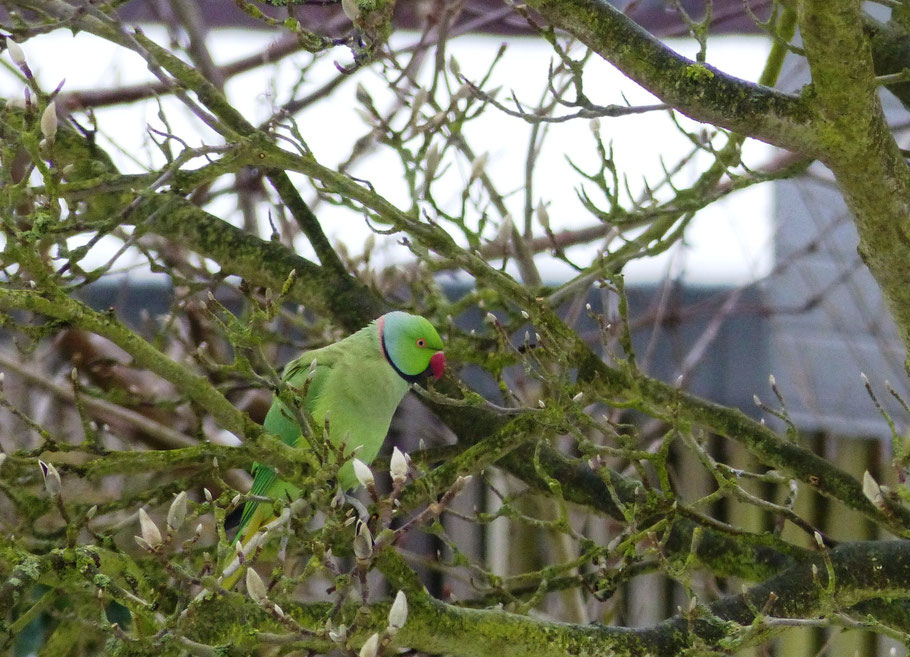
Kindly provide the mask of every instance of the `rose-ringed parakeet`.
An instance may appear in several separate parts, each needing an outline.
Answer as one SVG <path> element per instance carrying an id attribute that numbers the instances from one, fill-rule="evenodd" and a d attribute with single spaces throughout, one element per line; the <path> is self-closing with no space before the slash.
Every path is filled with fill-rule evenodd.
<path id="1" fill-rule="evenodd" d="M 438 380 L 442 375 L 445 364 L 442 339 L 426 318 L 396 311 L 384 315 L 357 332 L 338 342 L 303 354 L 286 366 L 282 379 L 290 386 L 306 393 L 304 405 L 318 427 L 322 427 L 328 418 L 329 439 L 336 447 L 344 443 L 346 457 L 356 453 L 356 457 L 368 465 L 375 459 L 387 434 L 394 412 L 412 383 L 428 371 Z M 300 448 L 308 447 L 293 413 L 276 397 L 265 419 L 264 428 L 288 444 Z M 296 499 L 300 489 L 279 479 L 272 468 L 258 463 L 253 466 L 254 480 L 250 494 L 277 499 Z M 237 537 L 245 544 L 261 525 L 273 519 L 272 505 L 249 500 L 244 507 Z M 338 482 L 344 490 L 355 488 L 357 482 L 350 459 L 338 471 Z"/>

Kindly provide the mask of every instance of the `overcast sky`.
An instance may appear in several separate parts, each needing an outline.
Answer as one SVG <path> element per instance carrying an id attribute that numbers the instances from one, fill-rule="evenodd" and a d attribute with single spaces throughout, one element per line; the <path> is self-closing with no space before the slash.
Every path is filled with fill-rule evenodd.
<path id="1" fill-rule="evenodd" d="M 630 281 L 661 280 L 670 267 L 689 282 L 740 283 L 761 278 L 771 267 L 769 187 L 760 186 L 744 191 L 703 211 L 687 234 L 686 242 L 664 256 L 634 263 L 626 269 Z M 65 78 L 67 91 L 148 81 L 152 77 L 141 58 L 96 38 L 60 31 L 29 40 L 24 46 L 28 62 L 48 91 Z M 535 178 L 535 196 L 548 204 L 553 230 L 591 225 L 592 220 L 577 200 L 575 188 L 581 182 L 568 164 L 566 154 L 583 167 L 597 163 L 588 120 L 552 125 Z M 662 178 L 660 156 L 669 167 L 692 146 L 677 130 L 664 112 L 601 121 L 603 139 L 612 140 L 615 156 L 634 190 L 641 190 L 644 177 L 652 183 Z M 344 84 L 328 100 L 317 104 L 297 116 L 302 133 L 319 160 L 330 167 L 346 158 L 353 140 L 363 134 L 363 124 L 354 111 L 354 84 Z M 477 152 L 489 151 L 488 171 L 503 191 L 516 192 L 522 186 L 529 126 L 491 108 L 482 120 L 467 126 L 465 133 Z M 99 109 L 99 122 L 122 172 L 139 172 L 150 163 L 161 165 L 161 157 L 149 144 L 146 125 L 162 128 L 155 100 L 135 106 Z M 275 105 L 284 102 L 309 56 L 301 53 L 266 69 L 259 69 L 233 78 L 226 90 L 234 105 L 253 121 L 266 119 Z M 543 40 L 513 38 L 488 88 L 500 85 L 532 104 L 540 97 L 552 53 Z M 755 80 L 769 47 L 764 37 L 713 37 L 709 42 L 708 61 L 734 75 Z M 598 104 L 623 103 L 623 96 L 632 104 L 652 104 L 656 100 L 599 59 L 592 60 L 587 71 L 585 92 Z M 447 51 L 459 60 L 461 71 L 471 79 L 482 77 L 503 39 L 471 36 L 454 40 Z M 403 182 L 394 158 L 387 153 L 369 157 L 351 173 L 369 180 L 389 200 L 405 203 Z M 211 45 L 217 63 L 226 63 L 260 50 L 274 38 L 274 33 L 226 30 L 212 34 Z M 359 252 L 369 232 L 362 219 L 321 204 L 318 212 L 331 238 L 345 242 L 351 252 Z M 219 140 L 172 97 L 163 101 L 173 131 L 195 146 Z M 372 93 L 380 111 L 389 97 L 375 69 L 356 76 Z M 0 73 L 0 95 L 7 98 L 22 94 L 22 86 L 9 71 L 6 55 Z M 566 265 L 543 256 L 539 262 L 545 278 L 553 283 L 571 274 Z M 747 162 L 756 166 L 771 157 L 770 147 L 749 141 L 744 155 Z M 450 203 L 460 202 L 461 184 L 469 174 L 463 164 L 450 167 L 453 185 Z M 332 58 L 326 58 L 326 67 L 314 69 L 304 89 L 314 88 L 334 73 Z M 392 240 L 386 240 L 379 262 L 393 262 L 409 255 Z M 683 172 L 691 180 L 710 163 L 708 156 L 695 157 Z M 236 221 L 237 211 L 229 200 L 211 207 L 220 216 Z M 514 193 L 506 199 L 513 216 L 522 216 L 522 194 Z M 683 55 L 694 56 L 695 47 L 691 39 L 671 42 Z M 115 243 L 98 246 L 91 262 L 104 263 Z M 163 29 L 147 26 L 147 34 L 165 45 L 169 41 Z M 590 260 L 590 245 L 569 251 L 581 261 Z M 396 37 L 409 43 L 416 37 L 405 33 Z M 309 255 L 307 244 L 299 244 L 301 255 Z M 337 58 L 347 55 L 339 48 Z"/>

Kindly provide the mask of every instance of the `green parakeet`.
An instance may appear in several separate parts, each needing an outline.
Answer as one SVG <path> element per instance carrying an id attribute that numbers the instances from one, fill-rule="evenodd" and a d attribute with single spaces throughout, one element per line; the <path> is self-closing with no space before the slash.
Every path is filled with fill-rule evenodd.
<path id="1" fill-rule="evenodd" d="M 356 452 L 356 457 L 368 465 L 375 459 L 387 434 L 394 412 L 412 383 L 428 370 L 437 380 L 441 377 L 445 366 L 442 341 L 434 327 L 424 318 L 396 310 L 382 316 L 364 328 L 336 343 L 305 353 L 285 366 L 283 378 L 289 385 L 307 392 L 303 403 L 318 427 L 323 426 L 328 417 L 329 439 L 336 447 L 344 442 L 346 457 Z M 265 419 L 264 428 L 291 446 L 306 448 L 307 444 L 293 413 L 276 397 Z M 258 463 L 253 466 L 254 480 L 250 494 L 274 498 L 295 499 L 300 493 L 296 487 L 279 479 L 272 468 Z M 245 544 L 260 526 L 273 518 L 272 505 L 251 501 L 245 504 L 237 536 Z M 350 460 L 339 469 L 338 480 L 344 490 L 353 488 L 358 484 Z"/>

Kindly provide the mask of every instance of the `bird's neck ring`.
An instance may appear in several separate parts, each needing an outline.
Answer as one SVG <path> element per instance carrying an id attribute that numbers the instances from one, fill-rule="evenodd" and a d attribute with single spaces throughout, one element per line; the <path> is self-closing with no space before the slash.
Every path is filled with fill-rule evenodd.
<path id="1" fill-rule="evenodd" d="M 403 372 L 396 364 L 390 356 L 387 346 L 385 336 L 385 316 L 381 316 L 377 321 L 377 327 L 380 346 L 382 354 L 386 360 L 396 373 L 404 380 L 410 384 L 419 381 L 419 375 L 409 375 Z"/>

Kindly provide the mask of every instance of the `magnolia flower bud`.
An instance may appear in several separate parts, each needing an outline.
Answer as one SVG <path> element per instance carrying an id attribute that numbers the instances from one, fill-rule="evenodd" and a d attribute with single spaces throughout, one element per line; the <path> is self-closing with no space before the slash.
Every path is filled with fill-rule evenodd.
<path id="1" fill-rule="evenodd" d="M 187 511 L 187 496 L 185 491 L 181 491 L 174 499 L 169 509 L 167 517 L 167 526 L 170 531 L 175 532 L 181 528 L 185 520 Z"/>
<path id="2" fill-rule="evenodd" d="M 342 624 L 333 629 L 329 630 L 328 635 L 330 639 L 335 643 L 339 643 L 340 644 L 346 642 L 348 629 L 346 625 Z"/>
<path id="3" fill-rule="evenodd" d="M 6 41 L 6 46 L 12 60 L 19 68 L 27 65 L 24 53 L 20 45 L 11 39 L 7 38 Z"/>
<path id="4" fill-rule="evenodd" d="M 330 504 L 331 508 L 336 509 L 341 508 L 344 504 L 346 500 L 345 495 L 343 490 L 339 487 L 336 492 L 332 499 Z"/>
<path id="5" fill-rule="evenodd" d="M 207 502 L 211 503 L 213 501 L 213 497 L 211 491 L 206 487 L 203 488 L 203 493 L 205 498 Z"/>
<path id="6" fill-rule="evenodd" d="M 258 603 L 267 599 L 267 590 L 263 581 L 254 568 L 248 568 L 246 572 L 245 581 L 248 594 L 252 600 Z"/>
<path id="7" fill-rule="evenodd" d="M 133 537 L 138 546 L 150 552 L 153 552 L 155 548 L 146 541 L 140 536 L 135 536 Z"/>
<path id="8" fill-rule="evenodd" d="M 599 118 L 595 117 L 595 118 L 591 120 L 589 125 L 592 132 L 597 139 L 601 138 L 600 137 L 601 123 Z"/>
<path id="9" fill-rule="evenodd" d="M 62 483 L 59 473 L 53 465 L 39 460 L 39 464 L 44 480 L 45 487 L 48 494 L 52 497 L 54 497 L 60 494 L 62 489 Z"/>
<path id="10" fill-rule="evenodd" d="M 824 539 L 821 533 L 816 530 L 813 535 L 814 538 L 817 544 L 820 548 L 824 548 L 825 546 Z"/>
<path id="11" fill-rule="evenodd" d="M 355 475 L 360 484 L 365 487 L 372 486 L 375 482 L 373 473 L 367 465 L 357 458 L 353 458 L 352 463 Z"/>
<path id="12" fill-rule="evenodd" d="M 360 17 L 361 11 L 357 0 L 341 0 L 342 9 L 348 19 L 354 22 Z"/>
<path id="13" fill-rule="evenodd" d="M 879 510 L 885 506 L 884 499 L 882 494 L 880 485 L 875 480 L 869 472 L 865 471 L 863 478 L 863 482 L 862 489 L 864 494 Z"/>
<path id="14" fill-rule="evenodd" d="M 407 458 L 401 450 L 397 447 L 394 447 L 390 462 L 390 474 L 394 483 L 399 483 L 405 481 L 408 475 L 408 465 Z"/>
<path id="15" fill-rule="evenodd" d="M 355 97 L 357 101 L 364 105 L 369 106 L 373 104 L 372 98 L 362 83 L 358 83 L 356 87 L 355 93 Z"/>
<path id="16" fill-rule="evenodd" d="M 98 509 L 97 505 L 94 505 L 88 509 L 85 515 L 85 520 L 90 520 L 94 518 L 97 513 Z"/>
<path id="17" fill-rule="evenodd" d="M 543 202 L 544 201 L 540 201 L 536 209 L 537 217 L 538 221 L 543 228 L 548 232 L 551 230 L 550 225 L 550 219 L 549 214 Z"/>
<path id="18" fill-rule="evenodd" d="M 388 616 L 388 623 L 390 631 L 396 631 L 403 627 L 406 622 L 408 614 L 408 605 L 406 596 L 404 591 L 399 590 L 391 607 Z"/>
<path id="19" fill-rule="evenodd" d="M 376 657 L 379 649 L 379 635 L 375 632 L 363 644 L 359 652 L 359 657 Z"/>
<path id="20" fill-rule="evenodd" d="M 496 236 L 495 241 L 498 245 L 506 246 L 510 243 L 514 229 L 514 224 L 511 218 L 511 215 L 506 215 L 502 221 Z"/>
<path id="21" fill-rule="evenodd" d="M 147 544 L 153 548 L 161 544 L 162 540 L 160 531 L 144 509 L 145 508 L 139 508 L 139 519 L 140 523 L 141 537 Z"/>
<path id="22" fill-rule="evenodd" d="M 55 102 L 53 101 L 48 104 L 41 117 L 40 122 L 41 133 L 50 144 L 55 140 L 58 123 Z"/>
<path id="23" fill-rule="evenodd" d="M 353 549 L 356 557 L 360 560 L 367 560 L 372 556 L 373 550 L 373 538 L 367 524 L 358 519 L 353 542 Z"/>
<path id="24" fill-rule="evenodd" d="M 6 460 L 7 456 L 5 453 L 0 452 L 0 468 L 2 468 L 2 465 L 5 460 Z"/>

